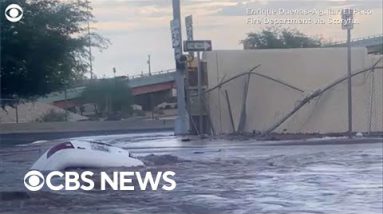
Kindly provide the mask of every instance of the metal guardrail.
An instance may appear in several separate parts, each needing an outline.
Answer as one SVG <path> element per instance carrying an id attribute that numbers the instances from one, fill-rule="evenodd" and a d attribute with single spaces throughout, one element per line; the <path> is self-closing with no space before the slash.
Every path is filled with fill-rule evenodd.
<path id="1" fill-rule="evenodd" d="M 175 69 L 168 69 L 166 70 L 159 71 L 157 72 L 153 72 L 151 75 L 147 74 L 140 74 L 131 76 L 127 76 L 129 77 L 131 87 L 138 87 L 146 84 L 150 85 L 150 84 L 161 82 L 164 78 L 165 80 L 169 78 L 165 75 L 175 72 Z M 64 91 L 56 91 L 44 96 L 39 98 L 37 101 L 46 103 L 50 103 L 61 100 L 65 100 L 65 94 Z M 67 97 L 66 99 L 72 99 L 80 96 L 80 95 L 85 88 L 85 86 L 79 86 L 81 87 L 72 88 L 68 88 L 67 91 Z"/>
<path id="2" fill-rule="evenodd" d="M 360 43 L 364 41 L 368 41 L 378 39 L 382 39 L 383 41 L 383 34 L 378 34 L 376 35 L 371 35 L 369 36 L 356 38 L 351 40 L 351 43 L 358 44 L 356 43 Z M 346 41 L 338 41 L 336 42 L 332 42 L 326 45 L 326 46 L 330 47 L 333 46 L 337 46 L 346 44 Z"/>
<path id="3" fill-rule="evenodd" d="M 177 71 L 174 69 L 166 69 L 168 70 L 163 70 L 156 72 L 154 72 L 149 75 L 149 73 L 141 74 L 129 75 L 127 76 L 130 80 L 144 77 L 148 77 L 162 74 L 171 73 Z"/>

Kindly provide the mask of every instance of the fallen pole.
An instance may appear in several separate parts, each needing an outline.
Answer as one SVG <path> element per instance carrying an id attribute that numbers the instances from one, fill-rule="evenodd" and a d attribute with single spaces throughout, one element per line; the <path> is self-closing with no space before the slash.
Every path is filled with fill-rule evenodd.
<path id="1" fill-rule="evenodd" d="M 253 74 L 257 76 L 265 78 L 283 85 L 298 91 L 303 93 L 305 91 L 303 90 L 291 85 L 291 84 L 286 83 L 280 80 L 278 80 L 269 76 L 262 74 L 254 72 L 250 73 Z"/>
<path id="2" fill-rule="evenodd" d="M 238 133 L 242 133 L 244 131 L 246 123 L 246 117 L 247 119 L 246 112 L 246 108 L 248 93 L 250 83 L 251 73 L 250 71 L 248 74 L 247 82 L 246 80 L 245 84 L 242 98 L 242 102 L 240 118 L 237 131 Z"/>
<path id="3" fill-rule="evenodd" d="M 186 105 L 187 107 L 187 111 L 190 116 L 190 120 L 194 129 L 196 130 L 197 135 L 201 135 L 201 133 L 197 126 L 196 125 L 195 121 L 192 115 L 191 116 L 191 112 L 189 106 L 190 105 Z"/>
<path id="4" fill-rule="evenodd" d="M 226 99 L 228 107 L 229 114 L 232 127 L 233 133 L 235 133 L 236 132 L 234 122 L 232 111 L 230 102 L 228 92 L 229 91 L 225 90 Z"/>
<path id="5" fill-rule="evenodd" d="M 263 135 L 267 135 L 274 131 L 277 128 L 288 119 L 305 105 L 313 99 L 319 96 L 330 89 L 349 78 L 348 76 L 345 76 L 328 85 L 328 86 L 323 89 L 319 89 L 310 95 L 304 98 L 296 107 L 280 120 L 272 126 L 272 127 L 265 131 Z M 364 69 L 355 73 L 350 76 L 353 77 L 370 70 L 379 69 L 383 69 L 383 66 L 380 66 L 376 67 L 376 66 L 383 58 L 380 58 L 373 66 L 366 69 Z"/>
<path id="6" fill-rule="evenodd" d="M 234 76 L 226 80 L 211 88 L 205 91 L 204 94 L 206 94 L 216 89 L 222 87 L 220 86 L 224 85 L 229 82 L 242 76 L 247 75 L 255 70 L 261 66 L 260 64 L 256 66 L 251 69 L 247 72 L 242 73 Z"/>
<path id="7" fill-rule="evenodd" d="M 211 131 L 213 136 L 215 136 L 216 135 L 213 123 L 212 122 L 210 115 L 210 110 L 208 106 L 203 97 L 202 96 L 201 102 L 202 100 L 202 104 L 205 109 L 205 110 L 207 113 L 208 123 L 209 121 Z"/>
<path id="8" fill-rule="evenodd" d="M 264 74 L 261 74 L 253 71 L 255 70 L 261 66 L 262 65 L 258 65 L 254 67 L 247 72 L 241 73 L 232 77 L 231 78 L 221 82 L 215 86 L 209 89 L 208 89 L 201 94 L 207 94 L 216 89 L 219 88 L 233 80 L 238 78 L 249 74 L 258 76 L 275 82 L 285 86 L 289 88 L 293 89 L 302 93 L 305 91 L 301 89 L 285 82 L 274 78 Z M 199 95 L 191 95 L 191 97 L 194 97 Z"/>

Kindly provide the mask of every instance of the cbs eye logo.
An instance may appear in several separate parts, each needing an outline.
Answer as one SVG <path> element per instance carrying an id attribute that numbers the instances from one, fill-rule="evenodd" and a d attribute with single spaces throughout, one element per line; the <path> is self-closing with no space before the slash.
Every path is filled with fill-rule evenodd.
<path id="1" fill-rule="evenodd" d="M 43 175 L 41 172 L 34 170 L 33 171 L 29 171 L 24 177 L 24 184 L 27 189 L 31 191 L 37 191 L 41 189 L 43 187 L 44 183 L 45 180 Z"/>
<path id="2" fill-rule="evenodd" d="M 5 16 L 8 21 L 12 22 L 16 22 L 20 21 L 23 16 L 23 11 L 21 7 L 19 5 L 15 4 L 10 4 L 5 10 Z"/>

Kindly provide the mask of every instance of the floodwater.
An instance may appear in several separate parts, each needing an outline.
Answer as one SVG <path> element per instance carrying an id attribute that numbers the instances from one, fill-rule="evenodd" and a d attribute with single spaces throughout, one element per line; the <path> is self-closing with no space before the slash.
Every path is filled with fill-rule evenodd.
<path id="1" fill-rule="evenodd" d="M 348 143 L 345 138 L 342 143 L 331 143 L 339 140 L 328 138 L 308 141 L 304 143 L 291 142 L 261 142 L 253 140 L 239 141 L 217 140 L 196 140 L 185 142 L 169 133 L 158 133 L 87 137 L 80 139 L 96 140 L 128 149 L 137 157 L 145 162 L 146 166 L 136 170 L 153 172 L 170 170 L 175 172 L 176 189 L 172 191 L 136 191 L 61 191 L 57 192 L 45 190 L 31 193 L 24 187 L 23 177 L 33 163 L 52 143 L 42 141 L 20 146 L 0 147 L 0 213 L 155 213 L 212 213 L 216 214 L 233 213 L 266 213 L 279 214 L 293 213 L 366 214 L 382 214 L 383 188 L 383 165 L 382 161 L 383 143 Z M 130 171 L 128 169 L 102 169 L 110 172 L 116 170 Z"/>

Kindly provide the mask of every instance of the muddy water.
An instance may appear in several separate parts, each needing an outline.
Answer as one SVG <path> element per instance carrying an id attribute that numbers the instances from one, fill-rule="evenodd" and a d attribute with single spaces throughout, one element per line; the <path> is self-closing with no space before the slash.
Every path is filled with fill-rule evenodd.
<path id="1" fill-rule="evenodd" d="M 319 140 L 300 145 L 289 145 L 289 142 L 274 144 L 270 142 L 209 140 L 184 142 L 168 133 L 143 134 L 87 137 L 82 139 L 98 140 L 128 149 L 137 157 L 145 162 L 146 166 L 136 170 L 145 171 L 161 171 L 170 170 L 176 173 L 175 179 L 177 183 L 176 189 L 170 192 L 162 191 L 95 191 L 89 192 L 79 191 L 65 192 L 41 191 L 34 193 L 28 192 L 23 185 L 24 174 L 37 158 L 52 144 L 44 141 L 26 145 L 9 147 L 0 147 L 0 213 L 202 213 L 321 213 L 342 214 L 346 213 L 365 214 L 382 212 L 383 182 L 382 143 L 353 143 L 329 144 L 333 139 Z M 117 170 L 127 171 L 132 169 L 102 169 L 110 172 Z"/>

